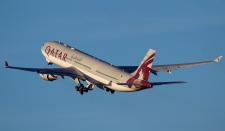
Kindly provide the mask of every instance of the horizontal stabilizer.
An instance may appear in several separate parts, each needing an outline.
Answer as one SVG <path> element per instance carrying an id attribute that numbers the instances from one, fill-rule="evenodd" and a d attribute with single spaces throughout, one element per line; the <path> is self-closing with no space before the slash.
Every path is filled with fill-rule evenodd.
<path id="1" fill-rule="evenodd" d="M 171 82 L 152 82 L 150 83 L 152 88 L 152 86 L 155 86 L 166 85 L 179 84 L 183 84 L 188 82 L 180 81 L 173 81 Z M 126 86 L 138 85 L 135 83 L 116 83 L 119 85 L 128 85 Z"/>
<path id="2" fill-rule="evenodd" d="M 180 81 L 174 81 L 172 82 L 152 82 L 151 84 L 154 86 L 166 85 L 179 84 L 183 84 L 188 82 Z"/>

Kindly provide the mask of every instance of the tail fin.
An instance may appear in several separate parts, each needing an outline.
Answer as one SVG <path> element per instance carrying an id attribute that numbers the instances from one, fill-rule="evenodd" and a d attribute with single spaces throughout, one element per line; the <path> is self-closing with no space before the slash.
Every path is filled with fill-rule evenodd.
<path id="1" fill-rule="evenodd" d="M 154 58 L 155 58 L 155 52 L 157 51 L 150 49 L 149 50 L 143 60 L 140 65 L 134 73 L 131 74 L 133 75 L 129 80 L 128 78 L 127 84 L 129 85 L 130 89 L 132 85 L 136 83 L 137 84 L 141 86 L 142 87 L 151 87 L 151 85 L 148 81 L 150 73 L 150 72 Z"/>
<path id="2" fill-rule="evenodd" d="M 134 75 L 135 79 L 144 80 L 144 81 L 148 81 L 150 73 L 151 68 L 153 63 L 153 61 L 155 57 L 155 53 L 156 51 L 152 49 L 149 49 L 149 50 L 146 55 L 142 61 L 140 65 L 134 73 L 131 73 Z"/>

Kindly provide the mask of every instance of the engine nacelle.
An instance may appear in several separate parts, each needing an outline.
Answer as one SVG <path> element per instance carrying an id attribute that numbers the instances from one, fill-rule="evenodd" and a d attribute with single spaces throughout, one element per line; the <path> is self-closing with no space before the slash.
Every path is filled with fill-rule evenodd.
<path id="1" fill-rule="evenodd" d="M 43 80 L 49 81 L 53 81 L 58 79 L 58 76 L 53 75 L 49 74 L 39 74 Z"/>

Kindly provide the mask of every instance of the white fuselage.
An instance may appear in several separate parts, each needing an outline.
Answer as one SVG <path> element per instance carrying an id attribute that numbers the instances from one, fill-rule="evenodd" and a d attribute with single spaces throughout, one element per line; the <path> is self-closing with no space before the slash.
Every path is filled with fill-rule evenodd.
<path id="1" fill-rule="evenodd" d="M 57 42 L 51 41 L 53 42 L 48 42 L 44 44 L 41 50 L 44 56 L 48 62 L 53 63 L 64 68 L 73 68 L 84 74 L 97 81 L 104 84 L 107 87 L 113 90 L 124 92 L 130 92 L 138 90 L 135 86 L 129 87 L 125 85 L 119 85 L 116 83 L 126 83 L 128 79 L 132 77 L 132 75 L 117 68 L 108 63 L 94 57 L 76 49 L 64 44 L 59 44 L 59 42 Z"/>

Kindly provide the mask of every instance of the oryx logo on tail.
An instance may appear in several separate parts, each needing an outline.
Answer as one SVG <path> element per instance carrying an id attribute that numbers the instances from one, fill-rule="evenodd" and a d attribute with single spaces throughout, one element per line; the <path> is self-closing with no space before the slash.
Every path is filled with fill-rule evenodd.
<path id="1" fill-rule="evenodd" d="M 133 73 L 132 73 L 133 75 L 127 82 L 130 88 L 133 85 L 139 85 L 144 87 L 148 87 L 152 85 L 148 82 L 148 81 L 150 74 L 150 72 L 152 65 L 153 62 L 155 57 L 155 50 L 150 49 L 147 53 L 137 70 Z"/>

